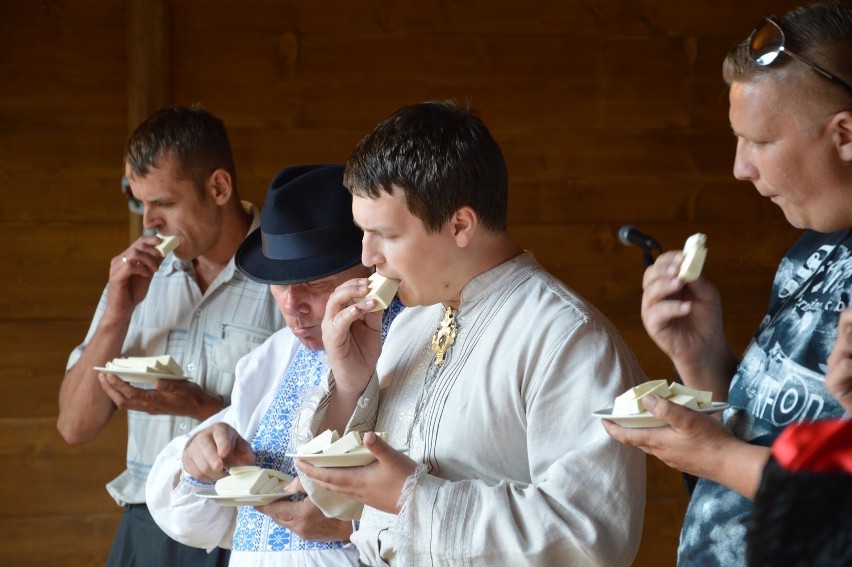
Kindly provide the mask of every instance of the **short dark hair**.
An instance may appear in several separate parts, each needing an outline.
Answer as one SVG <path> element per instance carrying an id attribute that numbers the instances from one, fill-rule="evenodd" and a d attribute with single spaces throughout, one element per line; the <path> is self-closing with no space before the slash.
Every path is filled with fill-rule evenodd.
<path id="1" fill-rule="evenodd" d="M 852 83 L 852 8 L 843 2 L 833 0 L 816 3 L 795 9 L 778 20 L 780 26 L 785 32 L 785 46 L 795 53 L 809 59 L 834 74 L 848 83 Z M 748 40 L 744 40 L 730 51 L 723 64 L 723 77 L 727 84 L 751 81 L 762 75 L 777 72 L 791 64 L 795 59 L 789 56 L 782 56 L 769 66 L 761 67 L 749 55 Z"/>
<path id="2" fill-rule="evenodd" d="M 502 152 L 487 128 L 474 112 L 451 101 L 429 101 L 399 108 L 361 140 L 347 161 L 343 183 L 355 196 L 377 198 L 383 191 L 391 195 L 396 187 L 404 193 L 408 210 L 422 221 L 429 232 L 438 232 L 458 209 L 469 205 L 478 215 L 484 228 L 497 232 L 505 231 L 507 226 L 508 174 Z"/>
<path id="3" fill-rule="evenodd" d="M 223 121 L 198 106 L 172 106 L 154 112 L 133 131 L 125 147 L 124 159 L 133 175 L 145 176 L 151 167 L 156 167 L 164 157 L 171 156 L 177 160 L 181 175 L 194 182 L 201 190 L 208 176 L 218 169 L 224 169 L 230 174 L 234 188 L 236 188 L 236 174 L 231 146 Z"/>

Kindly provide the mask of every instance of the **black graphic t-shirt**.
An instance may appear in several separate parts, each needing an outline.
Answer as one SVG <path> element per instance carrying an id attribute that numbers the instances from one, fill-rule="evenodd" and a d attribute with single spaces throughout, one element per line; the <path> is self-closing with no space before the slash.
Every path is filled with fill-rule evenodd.
<path id="1" fill-rule="evenodd" d="M 723 413 L 723 421 L 737 437 L 752 444 L 770 446 L 783 428 L 792 423 L 844 415 L 843 409 L 827 390 L 824 381 L 827 359 L 834 345 L 840 312 L 849 305 L 852 292 L 852 231 L 824 234 L 807 231 L 793 246 L 782 261 L 776 274 L 768 311 L 740 362 L 729 391 L 729 408 Z M 682 528 L 678 558 L 678 566 L 724 567 L 745 566 L 746 524 L 752 505 L 748 499 L 721 485 L 700 478 L 692 496 Z"/>

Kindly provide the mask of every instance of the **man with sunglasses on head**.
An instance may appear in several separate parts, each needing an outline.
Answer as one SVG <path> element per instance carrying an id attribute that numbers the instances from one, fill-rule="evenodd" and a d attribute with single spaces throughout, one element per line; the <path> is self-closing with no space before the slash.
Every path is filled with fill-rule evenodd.
<path id="1" fill-rule="evenodd" d="M 720 420 L 649 395 L 644 406 L 672 427 L 630 431 L 604 420 L 608 433 L 621 442 L 639 447 L 675 468 L 699 477 L 683 524 L 677 564 L 707 567 L 746 565 L 746 533 L 756 492 L 774 440 L 790 424 L 844 415 L 843 408 L 826 386 L 827 359 L 837 336 L 838 318 L 852 296 L 852 39 L 852 8 L 832 1 L 795 10 L 781 18 L 765 18 L 744 43 L 735 47 L 724 61 L 723 75 L 730 88 L 730 121 L 738 142 L 733 175 L 752 182 L 758 192 L 780 206 L 790 224 L 806 231 L 783 258 L 775 278 L 768 312 L 741 360 L 737 359 L 724 335 L 719 293 L 704 277 L 688 284 L 677 278 L 682 252 L 663 253 L 645 273 L 642 318 L 649 335 L 672 360 L 685 385 L 713 392 L 714 399 L 730 403 Z"/>

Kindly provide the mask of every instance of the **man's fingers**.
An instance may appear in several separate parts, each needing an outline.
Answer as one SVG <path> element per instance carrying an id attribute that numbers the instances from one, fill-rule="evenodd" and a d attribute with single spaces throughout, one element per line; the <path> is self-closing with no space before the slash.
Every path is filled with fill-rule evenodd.
<path id="1" fill-rule="evenodd" d="M 362 441 L 365 447 L 376 456 L 379 461 L 394 462 L 405 456 L 400 452 L 395 449 L 383 439 L 373 432 L 368 432 L 363 435 Z"/>
<path id="2" fill-rule="evenodd" d="M 642 399 L 645 408 L 658 418 L 665 422 L 670 427 L 677 432 L 684 433 L 692 427 L 698 421 L 708 419 L 712 420 L 715 419 L 710 416 L 689 408 L 670 401 L 654 394 L 650 394 Z"/>
<path id="3" fill-rule="evenodd" d="M 635 432 L 632 431 L 606 419 L 602 419 L 601 422 L 603 427 L 610 436 L 617 441 L 625 445 L 632 446 L 640 446 L 637 442 Z"/>
<path id="4" fill-rule="evenodd" d="M 692 306 L 691 302 L 673 299 L 669 300 L 662 300 L 651 306 L 643 312 L 642 316 L 644 324 L 649 331 L 663 329 L 675 320 L 684 317 L 689 314 Z"/>
<path id="5" fill-rule="evenodd" d="M 185 457 L 191 458 L 198 468 L 208 475 L 213 472 L 220 473 L 224 473 L 224 462 L 218 451 L 218 443 L 215 437 L 216 430 L 214 425 L 213 430 L 209 429 L 201 432 L 191 439 L 190 443 L 186 447 L 184 451 Z"/>
<path id="6" fill-rule="evenodd" d="M 353 485 L 353 482 L 358 480 L 359 471 L 370 466 L 356 467 L 320 467 L 314 466 L 307 462 L 302 460 L 297 460 L 295 466 L 315 482 L 328 489 L 336 489 L 333 491 L 342 491 L 346 492 L 349 487 Z"/>
<path id="7" fill-rule="evenodd" d="M 223 459 L 230 457 L 236 462 L 241 462 L 245 460 L 245 455 L 253 455 L 253 450 L 249 442 L 240 436 L 238 432 L 228 424 L 222 423 L 216 423 L 211 428 L 211 436 L 214 446 L 216 454 Z"/>
<path id="8" fill-rule="evenodd" d="M 217 456 L 208 457 L 210 454 L 199 450 L 193 451 L 185 451 L 182 459 L 184 468 L 190 475 L 202 481 L 208 481 L 215 480 L 223 476 L 225 471 L 222 461 Z"/>
<path id="9" fill-rule="evenodd" d="M 671 251 L 662 254 L 657 258 L 653 264 L 646 269 L 643 275 L 643 289 L 646 289 L 655 282 L 661 279 L 669 279 L 676 273 L 682 257 L 682 253 L 675 251 Z"/>
<path id="10" fill-rule="evenodd" d="M 243 466 L 254 465 L 256 461 L 254 452 L 250 443 L 235 433 L 236 437 L 233 449 L 227 456 L 223 458 L 224 464 L 228 469 L 237 466 Z"/>
<path id="11" fill-rule="evenodd" d="M 356 278 L 345 282 L 339 285 L 332 293 L 329 297 L 327 305 L 325 318 L 334 329 L 336 329 L 342 326 L 348 327 L 339 316 L 351 306 L 356 299 L 362 297 L 366 294 L 367 286 L 367 279 L 363 278 Z"/>
<path id="12" fill-rule="evenodd" d="M 234 451 L 236 455 L 251 455 L 253 460 L 254 451 L 251 445 L 247 440 L 243 438 L 238 436 L 238 437 Z"/>
<path id="13" fill-rule="evenodd" d="M 125 397 L 130 398 L 134 397 L 140 390 L 132 386 L 114 374 L 108 373 L 101 373 L 102 378 L 101 382 L 107 384 L 109 388 L 119 393 Z"/>
<path id="14" fill-rule="evenodd" d="M 677 424 L 681 422 L 685 416 L 688 416 L 689 409 L 676 404 L 654 394 L 650 394 L 642 398 L 643 406 L 654 415 L 676 429 Z"/>
<path id="15" fill-rule="evenodd" d="M 117 408 L 124 409 L 128 408 L 133 409 L 144 409 L 140 393 L 142 391 L 128 384 L 113 374 L 107 373 L 99 373 L 99 381 L 104 391 L 111 399 Z"/>
<path id="16" fill-rule="evenodd" d="M 211 433 L 213 442 L 217 455 L 223 459 L 229 456 L 235 448 L 235 438 L 233 432 L 230 428 L 214 426 Z"/>
<path id="17" fill-rule="evenodd" d="M 155 389 L 160 391 L 164 393 L 172 393 L 175 389 L 175 380 L 173 380 L 162 378 L 157 378 L 155 381 Z"/>
<path id="18" fill-rule="evenodd" d="M 291 522 L 297 518 L 296 510 L 300 504 L 300 502 L 283 499 L 268 504 L 254 507 L 259 511 L 264 514 L 268 515 L 278 522 L 286 524 Z"/>
<path id="19" fill-rule="evenodd" d="M 288 483 L 284 490 L 285 493 L 292 494 L 303 494 L 306 492 L 303 487 L 299 476 L 297 476 L 289 483 Z"/>

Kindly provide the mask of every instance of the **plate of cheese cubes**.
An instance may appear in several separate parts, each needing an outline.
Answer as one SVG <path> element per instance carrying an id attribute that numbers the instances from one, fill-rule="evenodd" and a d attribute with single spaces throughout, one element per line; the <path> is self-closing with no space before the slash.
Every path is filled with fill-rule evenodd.
<path id="1" fill-rule="evenodd" d="M 670 384 L 665 380 L 652 380 L 638 385 L 616 397 L 613 407 L 595 411 L 592 415 L 599 418 L 607 419 L 627 428 L 647 428 L 664 426 L 668 424 L 659 419 L 645 408 L 642 401 L 644 397 L 650 394 L 655 394 L 672 402 L 703 413 L 713 414 L 729 407 L 727 403 L 712 401 L 712 393 L 708 391 L 693 389 L 676 382 Z"/>
<path id="2" fill-rule="evenodd" d="M 181 367 L 169 354 L 159 356 L 114 358 L 103 367 L 93 367 L 100 372 L 111 373 L 128 382 L 155 383 L 158 378 L 177 380 L 187 380 Z"/>
<path id="3" fill-rule="evenodd" d="M 240 466 L 229 469 L 229 475 L 218 480 L 215 484 L 215 492 L 198 492 L 198 496 L 216 501 L 219 505 L 230 506 L 248 506 L 265 505 L 295 494 L 286 488 L 294 478 L 277 470 L 264 468 L 256 466 Z"/>
<path id="4" fill-rule="evenodd" d="M 326 430 L 304 445 L 298 448 L 298 452 L 285 455 L 292 458 L 303 460 L 315 466 L 322 467 L 342 467 L 363 466 L 376 460 L 375 456 L 363 445 L 362 434 L 356 431 L 351 431 L 341 437 L 335 430 Z M 375 432 L 382 440 L 387 440 L 386 432 Z"/>

